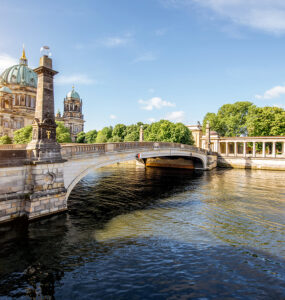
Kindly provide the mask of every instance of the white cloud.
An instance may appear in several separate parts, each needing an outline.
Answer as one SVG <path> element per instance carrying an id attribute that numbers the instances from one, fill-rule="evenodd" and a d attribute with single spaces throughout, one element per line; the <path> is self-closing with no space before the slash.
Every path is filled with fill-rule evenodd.
<path id="1" fill-rule="evenodd" d="M 122 46 L 124 46 L 129 43 L 130 39 L 129 38 L 119 37 L 110 37 L 103 40 L 102 41 L 102 45 L 106 46 L 107 47 L 112 48 Z"/>
<path id="2" fill-rule="evenodd" d="M 277 34 L 285 33 L 285 0 L 161 0 L 163 4 L 169 6 L 180 7 L 191 6 L 195 5 L 209 9 L 215 12 L 217 16 L 227 19 L 236 24 L 242 25 L 272 33 Z"/>
<path id="3" fill-rule="evenodd" d="M 12 66 L 18 64 L 18 59 L 15 58 L 7 54 L 2 53 L 1 55 L 0 53 L 0 72 L 2 72 L 7 68 Z"/>
<path id="4" fill-rule="evenodd" d="M 73 74 L 66 76 L 67 75 L 62 75 L 55 78 L 55 83 L 59 85 L 76 84 L 80 84 L 87 85 L 96 84 L 96 80 L 93 79 L 88 76 L 89 75 L 83 74 Z"/>
<path id="5" fill-rule="evenodd" d="M 157 120 L 154 118 L 148 118 L 148 121 L 151 123 L 155 122 Z"/>
<path id="6" fill-rule="evenodd" d="M 164 28 L 159 29 L 155 30 L 155 35 L 158 36 L 164 36 L 166 34 L 167 30 Z"/>
<path id="7" fill-rule="evenodd" d="M 285 86 L 277 86 L 268 90 L 262 95 L 255 95 L 255 98 L 258 99 L 272 99 L 280 97 L 281 95 L 285 94 Z"/>
<path id="8" fill-rule="evenodd" d="M 110 115 L 110 119 L 114 119 L 113 120 L 117 118 L 118 117 L 112 114 Z"/>
<path id="9" fill-rule="evenodd" d="M 138 57 L 134 60 L 135 63 L 142 62 L 150 61 L 154 61 L 158 58 L 157 57 L 154 53 L 150 52 L 147 52 Z"/>
<path id="10" fill-rule="evenodd" d="M 175 111 L 173 112 L 172 112 L 166 115 L 165 119 L 169 120 L 170 121 L 178 122 L 182 122 L 185 116 L 185 112 L 183 111 Z"/>
<path id="11" fill-rule="evenodd" d="M 175 103 L 173 103 L 160 99 L 162 98 L 156 97 L 154 97 L 148 100 L 142 100 L 142 99 L 137 102 L 142 105 L 141 108 L 145 110 L 150 110 L 148 111 L 155 109 L 153 108 L 160 109 L 163 107 L 174 107 L 175 105 Z"/>

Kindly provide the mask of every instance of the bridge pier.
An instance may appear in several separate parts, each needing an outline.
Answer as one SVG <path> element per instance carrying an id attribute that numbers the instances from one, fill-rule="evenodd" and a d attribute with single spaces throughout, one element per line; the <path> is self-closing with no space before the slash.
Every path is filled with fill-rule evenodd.
<path id="1" fill-rule="evenodd" d="M 32 178 L 31 192 L 26 199 L 25 204 L 25 213 L 28 219 L 33 219 L 47 215 L 57 213 L 62 211 L 67 210 L 66 195 L 66 189 L 64 185 L 64 180 L 63 176 L 64 172 L 64 163 L 55 163 L 49 164 L 43 163 L 41 164 L 36 164 L 31 167 L 31 180 Z"/>

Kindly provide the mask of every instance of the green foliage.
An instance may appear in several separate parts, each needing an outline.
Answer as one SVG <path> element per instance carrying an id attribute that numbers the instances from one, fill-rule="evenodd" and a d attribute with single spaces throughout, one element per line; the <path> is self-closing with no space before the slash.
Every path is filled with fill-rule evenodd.
<path id="1" fill-rule="evenodd" d="M 127 133 L 127 126 L 123 124 L 117 124 L 114 128 L 112 132 L 112 141 L 115 142 L 122 142 L 124 139 Z"/>
<path id="2" fill-rule="evenodd" d="M 144 133 L 145 139 L 147 141 L 152 141 L 171 142 L 187 144 L 192 144 L 194 143 L 191 131 L 183 124 L 181 123 L 176 123 L 176 124 L 166 120 L 160 120 L 162 121 L 152 123 L 152 124 L 148 126 Z"/>
<path id="3" fill-rule="evenodd" d="M 57 142 L 60 143 L 71 143 L 72 141 L 69 129 L 66 127 L 65 127 L 63 122 L 57 121 L 56 122 L 57 126 L 56 131 Z"/>
<path id="4" fill-rule="evenodd" d="M 1 137 L 0 138 L 0 144 L 3 144 L 1 145 L 6 144 L 12 144 L 12 140 L 9 136 L 5 135 Z"/>
<path id="5" fill-rule="evenodd" d="M 32 126 L 30 125 L 25 127 L 24 127 L 14 132 L 14 137 L 13 142 L 16 144 L 25 144 L 29 143 L 32 139 Z M 63 122 L 56 121 L 57 125 L 56 132 L 57 138 L 57 142 L 60 143 L 68 143 L 72 142 L 69 129 L 68 128 L 64 126 Z"/>
<path id="6" fill-rule="evenodd" d="M 96 139 L 96 143 L 105 143 L 112 137 L 112 133 L 113 129 L 112 126 L 108 126 L 110 127 L 105 127 L 101 130 L 99 131 L 97 136 Z"/>
<path id="7" fill-rule="evenodd" d="M 25 127 L 24 127 L 14 132 L 14 136 L 13 140 L 14 144 L 25 144 L 29 143 L 32 139 L 32 126 L 30 125 Z"/>
<path id="8" fill-rule="evenodd" d="M 139 135 L 140 129 L 140 125 L 136 124 L 132 124 L 132 125 L 127 126 L 126 130 L 126 134 L 124 138 L 124 141 L 127 142 L 135 141 L 139 141 Z"/>
<path id="9" fill-rule="evenodd" d="M 96 141 L 96 140 L 98 133 L 96 130 L 90 130 L 92 131 L 88 131 L 85 135 L 85 142 L 89 143 L 87 144 L 95 143 Z"/>
<path id="10" fill-rule="evenodd" d="M 211 113 L 207 113 L 203 121 L 203 128 L 205 131 L 206 123 L 209 119 L 211 129 L 217 131 L 219 135 L 224 136 L 238 136 L 247 134 L 246 122 L 249 109 L 254 105 L 251 102 L 243 101 L 241 102 L 237 102 L 233 104 L 225 104 L 219 109 L 217 114 Z"/>
<path id="11" fill-rule="evenodd" d="M 281 108 L 275 107 L 256 107 L 254 106 L 249 109 L 249 111 L 246 124 L 249 136 L 285 136 L 285 110 Z"/>
<path id="12" fill-rule="evenodd" d="M 113 136 L 107 141 L 110 142 L 122 142 L 122 139 L 118 136 Z"/>
<path id="13" fill-rule="evenodd" d="M 86 140 L 86 135 L 83 131 L 81 132 L 77 135 L 77 137 L 76 142 L 79 143 L 86 143 L 85 138 Z"/>

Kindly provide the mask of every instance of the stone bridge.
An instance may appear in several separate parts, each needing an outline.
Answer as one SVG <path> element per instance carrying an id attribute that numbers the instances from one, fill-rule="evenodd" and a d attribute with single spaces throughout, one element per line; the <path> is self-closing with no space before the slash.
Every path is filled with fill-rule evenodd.
<path id="1" fill-rule="evenodd" d="M 67 209 L 67 201 L 70 193 L 76 184 L 91 171 L 98 168 L 115 163 L 137 159 L 139 153 L 141 158 L 166 157 L 186 157 L 193 160 L 197 167 L 204 170 L 208 170 L 216 167 L 217 161 L 217 156 L 211 154 L 205 150 L 193 146 L 173 143 L 151 142 L 130 142 L 128 143 L 84 144 L 61 144 L 61 151 L 62 161 L 54 162 L 43 161 L 43 162 L 33 160 L 31 150 L 27 150 L 25 145 L 6 145 L 0 146 L 0 222 L 6 222 L 18 217 L 25 216 L 29 219 L 33 219 L 60 212 Z"/>

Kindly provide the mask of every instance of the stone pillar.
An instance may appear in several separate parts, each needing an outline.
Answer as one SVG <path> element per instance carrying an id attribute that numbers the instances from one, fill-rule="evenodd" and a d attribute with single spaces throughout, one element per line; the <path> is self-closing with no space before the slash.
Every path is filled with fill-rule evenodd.
<path id="1" fill-rule="evenodd" d="M 264 141 L 263 143 L 262 141 L 262 157 L 266 157 L 266 147 L 264 146 L 266 146 Z"/>
<path id="2" fill-rule="evenodd" d="M 228 149 L 229 151 L 228 146 L 228 142 L 226 141 L 225 145 L 226 143 L 226 156 L 228 156 L 228 151 L 229 153 Z"/>
<path id="3" fill-rule="evenodd" d="M 253 146 L 252 155 L 254 157 L 256 157 L 256 142 L 253 142 Z"/>
<path id="4" fill-rule="evenodd" d="M 206 128 L 206 150 L 211 151 L 211 145 L 210 130 L 210 125 L 209 121 L 207 121 Z"/>
<path id="5" fill-rule="evenodd" d="M 30 158 L 30 166 L 29 182 L 30 190 L 27 198 L 25 202 L 25 212 L 29 220 L 30 219 L 38 218 L 43 216 L 60 212 L 67 209 L 66 190 L 64 184 L 64 160 L 62 160 L 60 146 L 56 141 L 56 127 L 54 111 L 54 95 L 53 76 L 58 73 L 52 69 L 52 60 L 46 54 L 40 58 L 40 66 L 34 70 L 38 75 L 37 96 L 36 103 L 35 118 L 33 124 L 32 140 L 27 147 L 27 151 Z"/>
<path id="6" fill-rule="evenodd" d="M 276 141 L 272 142 L 272 157 L 276 157 L 276 142 L 274 142 Z"/>
<path id="7" fill-rule="evenodd" d="M 245 142 L 243 142 L 243 156 L 246 157 L 246 147 L 247 143 Z"/>
<path id="8" fill-rule="evenodd" d="M 140 132 L 139 141 L 142 142 L 144 141 L 144 136 L 143 125 L 141 125 L 140 128 Z"/>
<path id="9" fill-rule="evenodd" d="M 27 145 L 27 150 L 30 150 L 31 159 L 36 161 L 47 162 L 52 162 L 61 161 L 60 145 L 56 141 L 56 126 L 54 112 L 54 96 L 53 77 L 58 73 L 52 69 L 52 60 L 46 54 L 40 58 L 40 66 L 34 70 L 38 74 L 37 93 L 35 116 L 33 123 L 32 141 Z"/>
<path id="10" fill-rule="evenodd" d="M 234 156 L 236 157 L 238 153 L 238 146 L 237 148 L 238 143 L 236 142 L 234 142 Z"/>

